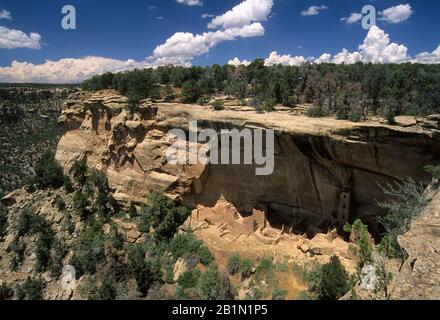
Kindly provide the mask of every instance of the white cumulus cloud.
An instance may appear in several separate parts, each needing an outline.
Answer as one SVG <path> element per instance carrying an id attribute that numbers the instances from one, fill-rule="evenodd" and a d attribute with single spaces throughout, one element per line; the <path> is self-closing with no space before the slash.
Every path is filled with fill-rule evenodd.
<path id="1" fill-rule="evenodd" d="M 325 53 L 323 54 L 318 58 L 314 60 L 314 63 L 320 64 L 321 63 L 330 63 L 331 61 L 332 55 L 328 53 Z"/>
<path id="2" fill-rule="evenodd" d="M 203 5 L 203 1 L 197 0 L 177 0 L 178 3 L 183 4 L 189 6 L 201 6 Z"/>
<path id="3" fill-rule="evenodd" d="M 351 13 L 350 16 L 341 18 L 340 21 L 343 21 L 348 24 L 353 24 L 358 22 L 362 20 L 363 16 L 362 14 L 358 13 Z"/>
<path id="4" fill-rule="evenodd" d="M 11 13 L 8 11 L 3 9 L 3 10 L 0 11 L 0 19 L 12 20 Z"/>
<path id="5" fill-rule="evenodd" d="M 251 62 L 247 60 L 245 60 L 241 61 L 238 57 L 236 57 L 233 59 L 228 61 L 228 65 L 231 65 L 236 67 L 242 65 L 247 66 L 251 64 Z"/>
<path id="6" fill-rule="evenodd" d="M 423 52 L 418 54 L 412 62 L 422 63 L 427 64 L 439 64 L 440 62 L 440 44 L 435 51 L 431 52 Z"/>
<path id="7" fill-rule="evenodd" d="M 281 55 L 279 55 L 277 51 L 272 51 L 269 56 L 265 61 L 265 65 L 269 66 L 281 64 L 282 65 L 294 66 L 298 66 L 308 61 L 307 60 L 306 58 L 302 56 Z"/>
<path id="8" fill-rule="evenodd" d="M 221 15 L 216 17 L 208 24 L 208 28 L 213 29 L 223 27 L 223 28 L 240 27 L 255 22 L 266 21 L 271 12 L 273 5 L 273 0 L 245 0 L 225 13 Z"/>
<path id="9" fill-rule="evenodd" d="M 408 55 L 408 48 L 403 45 L 399 45 L 395 43 L 391 43 L 389 36 L 382 30 L 376 26 L 370 27 L 370 29 L 365 39 L 363 44 L 359 46 L 359 49 L 364 61 L 366 62 L 381 63 L 399 63 L 408 61 L 410 57 Z"/>
<path id="10" fill-rule="evenodd" d="M 317 15 L 321 12 L 320 11 L 328 9 L 328 7 L 324 5 L 317 6 L 313 5 L 315 6 L 311 6 L 306 10 L 301 12 L 301 15 L 304 16 L 312 16 Z"/>
<path id="11" fill-rule="evenodd" d="M 7 67 L 0 67 L 0 82 L 23 82 L 46 83 L 76 83 L 89 78 L 97 74 L 101 74 L 107 72 L 117 72 L 139 68 L 143 68 L 151 66 L 146 62 L 137 62 L 133 60 L 125 60 L 127 61 L 100 57 L 95 57 L 91 56 L 78 59 L 73 59 L 69 58 L 56 61 L 47 60 L 45 63 L 37 65 L 32 63 L 13 61 L 11 65 Z"/>
<path id="12" fill-rule="evenodd" d="M 362 61 L 362 55 L 358 52 L 348 52 L 348 50 L 344 49 L 342 51 L 334 56 L 332 60 L 332 63 L 339 64 L 354 64 L 354 63 Z"/>
<path id="13" fill-rule="evenodd" d="M 379 12 L 380 18 L 378 19 L 392 24 L 396 24 L 404 21 L 410 18 L 410 17 L 413 13 L 413 11 L 410 4 L 399 4 L 401 5 L 394 6 L 384 10 L 384 11 Z"/>
<path id="14" fill-rule="evenodd" d="M 0 26 L 0 49 L 13 49 L 18 48 L 41 49 L 40 39 L 41 41 L 41 36 L 37 33 L 30 33 L 29 35 L 19 30 L 11 29 L 6 27 Z"/>
<path id="15" fill-rule="evenodd" d="M 202 34 L 194 34 L 186 32 L 180 32 L 176 33 L 163 44 L 156 47 L 150 59 L 152 59 L 156 65 L 171 64 L 189 65 L 190 61 L 195 57 L 208 53 L 210 50 L 221 42 L 234 40 L 238 38 L 244 38 L 260 36 L 264 35 L 265 29 L 260 23 L 252 23 L 254 24 L 244 26 L 237 28 L 231 28 L 223 30 L 218 30 L 214 32 L 206 32 Z"/>
<path id="16" fill-rule="evenodd" d="M 345 49 L 333 56 L 329 53 L 324 53 L 318 58 L 306 58 L 302 56 L 280 55 L 274 50 L 265 61 L 265 65 L 275 65 L 280 64 L 284 65 L 297 66 L 306 62 L 317 63 L 353 64 L 357 62 L 387 63 L 403 63 L 411 61 L 415 62 L 432 63 L 436 63 L 440 62 L 440 47 L 431 53 L 427 52 L 417 55 L 415 60 L 411 60 L 411 58 L 408 54 L 408 47 L 391 42 L 388 34 L 387 34 L 377 26 L 373 26 L 369 31 L 362 44 L 358 46 L 358 51 L 351 52 Z"/>

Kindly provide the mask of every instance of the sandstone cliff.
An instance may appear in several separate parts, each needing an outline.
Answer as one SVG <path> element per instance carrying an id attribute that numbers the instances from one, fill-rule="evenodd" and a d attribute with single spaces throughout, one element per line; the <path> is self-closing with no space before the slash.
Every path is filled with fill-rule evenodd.
<path id="1" fill-rule="evenodd" d="M 106 171 L 117 200 L 127 203 L 131 201 L 143 203 L 151 191 L 163 192 L 189 206 L 203 205 L 213 207 L 219 198 L 223 198 L 232 203 L 245 215 L 257 207 L 270 213 L 268 217 L 276 227 L 286 223 L 304 233 L 312 224 L 315 230 L 324 230 L 333 225 L 341 225 L 354 216 L 363 216 L 365 221 L 379 213 L 375 202 L 384 198 L 379 186 L 408 175 L 425 184 L 429 185 L 429 175 L 424 171 L 424 166 L 435 163 L 440 159 L 440 140 L 437 120 L 407 121 L 401 126 L 391 126 L 375 121 L 356 123 L 331 119 L 314 119 L 293 115 L 287 110 L 266 114 L 259 114 L 246 108 L 228 107 L 222 111 L 215 111 L 209 107 L 191 105 L 142 103 L 138 113 L 130 117 L 126 109 L 126 98 L 112 91 L 102 91 L 95 93 L 80 92 L 73 95 L 65 102 L 59 122 L 65 127 L 66 132 L 59 143 L 56 157 L 67 173 L 74 161 L 86 157 L 88 166 Z M 169 145 L 166 139 L 167 130 L 178 128 L 188 130 L 188 120 L 197 120 L 200 128 L 225 129 L 270 128 L 275 130 L 275 172 L 268 176 L 256 176 L 254 165 L 212 165 L 172 166 L 166 162 L 165 153 Z"/>
<path id="2" fill-rule="evenodd" d="M 393 290 L 391 294 L 391 299 L 407 299 L 411 300 L 420 299 L 429 299 L 436 300 L 440 299 L 440 191 L 437 189 L 427 189 L 427 197 L 430 202 L 423 212 L 420 217 L 416 219 L 412 222 L 410 230 L 404 235 L 399 238 L 399 243 L 409 256 L 401 267 L 393 285 Z"/>

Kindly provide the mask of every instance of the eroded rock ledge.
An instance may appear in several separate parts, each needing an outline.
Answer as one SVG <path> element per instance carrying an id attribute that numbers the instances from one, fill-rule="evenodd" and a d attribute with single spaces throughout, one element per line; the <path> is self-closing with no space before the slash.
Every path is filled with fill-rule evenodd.
<path id="1" fill-rule="evenodd" d="M 440 158 L 440 139 L 438 122 L 435 117 L 424 121 L 405 122 L 405 126 L 388 126 L 377 121 L 355 123 L 328 118 L 314 119 L 290 114 L 288 110 L 262 114 L 247 110 L 241 112 L 239 107 L 230 107 L 220 112 L 205 106 L 145 102 L 141 104 L 139 112 L 130 118 L 126 109 L 126 98 L 112 91 L 103 91 L 95 93 L 81 92 L 71 95 L 64 105 L 60 122 L 66 131 L 59 143 L 56 158 L 68 173 L 73 162 L 86 157 L 88 166 L 105 171 L 117 200 L 126 203 L 133 201 L 140 204 L 146 202 L 148 194 L 153 191 L 164 193 L 192 207 L 198 206 L 214 207 L 219 199 L 224 199 L 233 204 L 242 215 L 251 214 L 255 208 L 265 211 L 271 225 L 280 229 L 283 225 L 302 233 L 307 232 L 312 235 L 336 225 L 341 225 L 354 216 L 363 216 L 365 221 L 379 212 L 376 205 L 384 196 L 378 184 L 383 185 L 401 177 L 410 176 L 428 186 L 430 179 L 423 166 L 436 163 Z M 254 165 L 202 165 L 172 166 L 166 162 L 165 153 L 169 145 L 165 135 L 170 129 L 181 128 L 188 131 L 188 120 L 197 120 L 200 128 L 224 129 L 263 128 L 274 129 L 276 134 L 275 149 L 275 172 L 268 176 L 256 176 Z"/>

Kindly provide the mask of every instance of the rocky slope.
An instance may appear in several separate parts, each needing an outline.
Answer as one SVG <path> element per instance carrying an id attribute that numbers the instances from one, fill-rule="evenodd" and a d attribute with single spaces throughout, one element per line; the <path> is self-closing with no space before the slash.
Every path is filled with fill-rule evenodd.
<path id="1" fill-rule="evenodd" d="M 70 97 L 64 105 L 60 122 L 67 131 L 59 143 L 56 157 L 67 173 L 75 160 L 87 158 L 88 166 L 106 171 L 111 188 L 115 190 L 115 199 L 128 203 L 132 201 L 143 203 L 151 191 L 163 192 L 191 207 L 198 205 L 213 207 L 221 197 L 232 203 L 242 214 L 250 214 L 255 207 L 268 212 L 268 219 L 274 225 L 280 227 L 284 224 L 302 232 L 308 231 L 311 236 L 332 226 L 340 226 L 360 215 L 365 221 L 379 213 L 376 202 L 385 199 L 380 186 L 402 177 L 409 176 L 426 185 L 430 182 L 429 174 L 424 170 L 424 166 L 437 163 L 440 158 L 440 144 L 438 119 L 399 119 L 405 123 L 399 126 L 391 126 L 375 121 L 356 123 L 331 119 L 314 119 L 292 115 L 288 110 L 265 114 L 259 114 L 246 108 L 228 107 L 222 111 L 215 111 L 209 107 L 162 103 L 154 105 L 144 101 L 137 114 L 130 118 L 126 110 L 126 99 L 111 90 L 95 93 L 79 93 Z M 188 131 L 188 120 L 197 120 L 200 128 L 213 128 L 219 133 L 221 129 L 270 128 L 275 130 L 275 169 L 273 175 L 256 177 L 254 165 L 211 165 L 171 166 L 166 162 L 165 153 L 169 145 L 166 136 L 169 129 L 180 128 Z"/>
<path id="2" fill-rule="evenodd" d="M 415 219 L 412 223 L 410 230 L 404 235 L 399 238 L 399 243 L 409 256 L 401 267 L 393 285 L 391 296 L 392 299 L 403 299 L 416 300 L 425 299 L 440 300 L 440 191 L 436 188 L 431 188 L 427 190 L 427 196 L 429 203 L 419 218 Z"/>

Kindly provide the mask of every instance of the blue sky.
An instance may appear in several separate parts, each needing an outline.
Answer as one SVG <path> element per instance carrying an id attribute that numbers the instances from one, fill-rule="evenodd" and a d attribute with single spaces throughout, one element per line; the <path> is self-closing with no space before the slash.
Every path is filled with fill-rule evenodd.
<path id="1" fill-rule="evenodd" d="M 214 18 L 202 18 L 202 14 L 221 16 L 241 3 L 253 0 L 204 0 L 202 5 L 188 5 L 180 3 L 176 0 L 68 0 L 40 0 L 36 1 L 20 0 L 0 0 L 0 17 L 2 10 L 10 13 L 11 18 L 0 19 L 0 30 L 21 30 L 27 37 L 31 32 L 40 34 L 39 48 L 20 47 L 6 48 L 2 43 L 2 35 L 0 31 L 0 81 L 13 80 L 12 70 L 5 70 L 13 61 L 26 62 L 36 65 L 44 64 L 46 60 L 56 61 L 66 58 L 82 58 L 86 56 L 103 57 L 125 61 L 129 59 L 154 63 L 151 59 L 154 50 L 177 32 L 188 32 L 194 35 L 219 30 L 229 30 L 230 26 L 224 25 L 210 30 L 206 25 Z M 409 5 L 412 13 L 402 21 L 397 23 L 378 21 L 377 26 L 390 38 L 390 42 L 405 46 L 407 50 L 406 56 L 413 58 L 421 52 L 432 53 L 440 44 L 440 24 L 438 16 L 440 12 L 440 1 L 436 0 L 399 1 L 383 0 L 372 1 L 366 0 L 275 0 L 264 18 L 251 20 L 248 24 L 260 24 L 264 31 L 258 30 L 258 35 L 246 37 L 234 36 L 234 40 L 221 40 L 201 53 L 195 49 L 197 54 L 178 58 L 194 65 L 224 64 L 234 57 L 249 60 L 257 58 L 267 58 L 274 50 L 281 56 L 286 55 L 308 57 L 318 57 L 325 52 L 335 56 L 344 48 L 351 52 L 358 51 L 369 31 L 361 28 L 360 23 L 349 24 L 339 20 L 353 13 L 360 13 L 363 6 L 370 4 L 376 7 L 378 12 L 399 5 Z M 77 16 L 77 30 L 62 30 L 61 25 L 61 8 L 67 4 L 75 5 Z M 317 15 L 304 15 L 300 14 L 314 5 L 323 8 Z M 165 61 L 175 61 L 175 57 L 170 57 L 169 51 L 176 48 L 164 47 L 160 55 L 165 57 Z"/>

